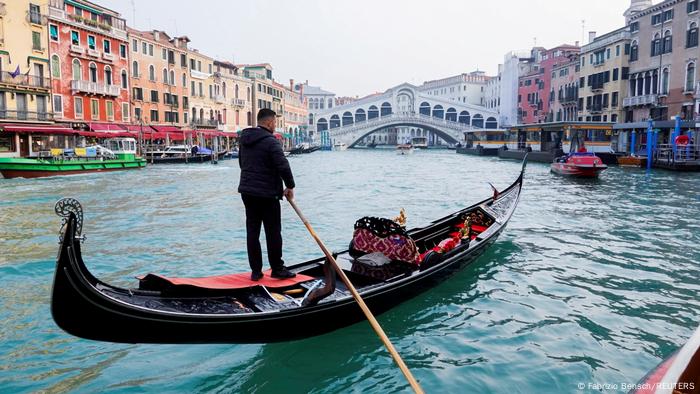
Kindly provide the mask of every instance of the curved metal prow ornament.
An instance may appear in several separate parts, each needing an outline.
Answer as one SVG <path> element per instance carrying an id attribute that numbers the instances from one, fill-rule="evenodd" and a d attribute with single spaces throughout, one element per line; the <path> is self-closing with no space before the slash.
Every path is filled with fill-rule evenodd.
<path id="1" fill-rule="evenodd" d="M 84 240 L 85 236 L 81 236 L 83 224 L 83 210 L 79 201 L 73 198 L 62 198 L 56 202 L 54 209 L 57 215 L 63 217 L 61 226 L 59 239 L 63 242 L 62 236 L 64 228 L 68 222 L 71 212 L 76 217 L 76 226 L 75 233 L 77 239 Z"/>

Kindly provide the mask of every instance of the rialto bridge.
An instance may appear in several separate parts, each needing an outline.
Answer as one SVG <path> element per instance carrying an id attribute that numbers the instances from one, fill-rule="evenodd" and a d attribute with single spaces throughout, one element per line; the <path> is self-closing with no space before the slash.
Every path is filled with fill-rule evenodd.
<path id="1" fill-rule="evenodd" d="M 312 122 L 319 135 L 328 132 L 332 143 L 340 142 L 352 148 L 370 134 L 389 128 L 407 126 L 431 131 L 448 143 L 463 141 L 465 132 L 498 128 L 498 113 L 484 107 L 451 100 L 430 95 L 411 84 L 404 83 L 381 94 L 372 95 L 345 105 L 339 106 L 317 113 Z"/>

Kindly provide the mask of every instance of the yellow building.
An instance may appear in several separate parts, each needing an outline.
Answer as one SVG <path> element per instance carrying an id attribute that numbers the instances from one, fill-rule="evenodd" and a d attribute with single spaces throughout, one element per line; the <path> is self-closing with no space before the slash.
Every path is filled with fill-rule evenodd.
<path id="1" fill-rule="evenodd" d="M 190 112 L 190 122 L 193 128 L 210 128 L 214 129 L 223 123 L 223 112 L 224 104 L 223 97 L 216 90 L 216 86 L 221 86 L 215 83 L 214 68 L 214 59 L 205 55 L 194 49 L 190 49 L 188 52 L 190 80 L 190 96 L 189 100 Z"/>
<path id="2" fill-rule="evenodd" d="M 252 81 L 252 116 L 253 125 L 257 126 L 256 116 L 258 111 L 263 108 L 273 109 L 278 115 L 278 131 L 284 130 L 284 119 L 282 116 L 284 111 L 283 100 L 284 95 L 282 89 L 274 82 L 272 74 L 272 66 L 266 62 L 261 64 L 245 65 L 238 66 L 243 70 L 244 76 Z"/>
<path id="3" fill-rule="evenodd" d="M 50 84 L 47 24 L 48 0 L 13 0 L 0 3 L 0 126 L 4 123 L 50 123 L 53 119 L 50 100 Z M 18 150 L 29 151 L 29 140 L 26 135 L 12 134 L 3 136 L 0 131 L 0 156 L 17 155 Z"/>

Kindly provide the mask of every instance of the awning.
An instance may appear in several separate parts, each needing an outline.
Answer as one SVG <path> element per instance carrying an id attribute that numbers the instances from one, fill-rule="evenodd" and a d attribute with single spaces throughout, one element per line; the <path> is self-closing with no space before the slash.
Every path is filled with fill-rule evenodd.
<path id="1" fill-rule="evenodd" d="M 182 130 L 177 127 L 173 126 L 151 126 L 151 128 L 155 130 L 157 132 L 182 132 Z"/>
<path id="2" fill-rule="evenodd" d="M 126 137 L 137 138 L 137 134 L 124 131 L 118 132 L 101 131 L 95 132 L 85 131 L 81 131 L 77 133 L 82 136 L 88 137 L 101 138 L 109 138 Z"/>
<path id="3" fill-rule="evenodd" d="M 72 135 L 76 133 L 76 131 L 67 127 L 59 126 L 52 126 L 44 125 L 40 126 L 26 125 L 4 125 L 0 127 L 4 132 L 27 133 L 39 133 L 43 134 L 66 135 Z"/>
<path id="4" fill-rule="evenodd" d="M 145 133 L 149 133 L 153 131 L 153 130 L 150 126 L 144 125 L 143 126 L 139 125 L 131 125 L 123 124 L 119 126 L 121 126 L 126 130 L 132 132 L 137 132 L 137 133 L 142 131 Z"/>
<path id="5" fill-rule="evenodd" d="M 122 125 L 107 123 L 89 123 L 90 129 L 95 132 L 102 131 L 115 131 L 122 132 L 126 130 Z"/>
<path id="6" fill-rule="evenodd" d="M 168 138 L 171 140 L 175 140 L 180 141 L 185 139 L 185 136 L 181 130 L 177 132 L 159 132 L 144 134 L 142 138 L 151 140 L 154 139 L 164 139 Z"/>

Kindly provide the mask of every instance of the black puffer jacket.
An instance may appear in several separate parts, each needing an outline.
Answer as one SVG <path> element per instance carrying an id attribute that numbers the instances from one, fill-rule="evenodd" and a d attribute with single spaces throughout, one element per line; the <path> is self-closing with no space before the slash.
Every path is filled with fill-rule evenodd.
<path id="1" fill-rule="evenodd" d="M 285 156 L 281 145 L 270 131 L 262 127 L 244 129 L 240 139 L 239 162 L 241 170 L 240 181 L 238 189 L 239 193 L 255 196 L 281 199 L 283 195 L 283 183 L 288 188 L 294 188 L 295 184 L 290 166 Z"/>

